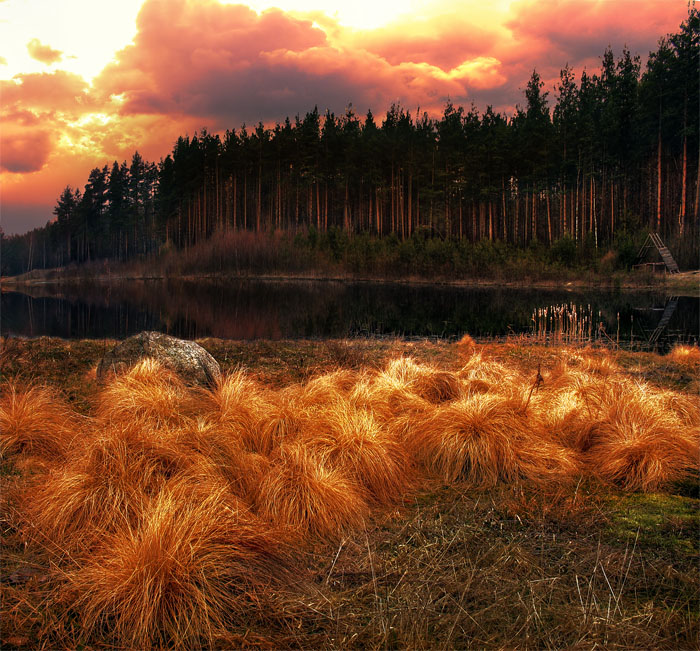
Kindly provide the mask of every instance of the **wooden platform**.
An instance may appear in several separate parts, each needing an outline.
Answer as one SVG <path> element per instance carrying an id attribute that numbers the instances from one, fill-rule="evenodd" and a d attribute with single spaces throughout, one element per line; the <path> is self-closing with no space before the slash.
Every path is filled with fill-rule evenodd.
<path id="1" fill-rule="evenodd" d="M 634 268 L 644 267 L 663 263 L 644 263 L 642 262 L 649 251 L 655 248 L 658 252 L 668 273 L 675 274 L 680 272 L 679 268 L 669 249 L 665 245 L 657 233 L 650 233 L 641 248 L 637 257 L 638 264 L 634 264 Z"/>

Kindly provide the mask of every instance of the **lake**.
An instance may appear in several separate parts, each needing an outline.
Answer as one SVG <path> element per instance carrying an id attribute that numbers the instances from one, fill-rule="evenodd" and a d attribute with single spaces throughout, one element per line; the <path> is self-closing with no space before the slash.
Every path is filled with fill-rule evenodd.
<path id="1" fill-rule="evenodd" d="M 659 292 L 611 292 L 557 289 L 528 289 L 365 282 L 256 280 L 213 281 L 156 280 L 27 287 L 20 291 L 3 291 L 1 298 L 0 331 L 3 335 L 33 337 L 46 335 L 67 338 L 122 338 L 145 329 L 162 331 L 183 338 L 215 337 L 240 340 L 261 339 L 332 338 L 393 335 L 403 337 L 456 337 L 466 333 L 479 338 L 496 338 L 532 332 L 534 311 L 550 306 L 577 305 L 578 314 L 587 313 L 612 338 L 624 342 L 645 343 L 660 324 L 665 327 L 657 336 L 662 347 L 676 340 L 696 343 L 700 329 L 700 301 L 695 297 L 682 297 L 671 300 Z"/>

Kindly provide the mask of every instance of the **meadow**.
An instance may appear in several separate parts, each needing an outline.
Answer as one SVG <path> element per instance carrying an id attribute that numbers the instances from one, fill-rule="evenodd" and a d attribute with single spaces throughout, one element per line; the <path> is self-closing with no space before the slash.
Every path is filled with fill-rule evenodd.
<path id="1" fill-rule="evenodd" d="M 95 379 L 95 365 L 110 342 L 2 339 L 0 416 L 2 572 L 1 632 L 3 648 L 540 648 L 696 648 L 699 630 L 698 463 L 700 455 L 699 348 L 679 345 L 665 355 L 569 345 L 545 347 L 521 341 L 480 345 L 467 336 L 458 342 L 392 340 L 245 342 L 206 340 L 200 342 L 222 365 L 224 380 L 209 389 L 191 387 L 151 359 L 100 386 Z"/>

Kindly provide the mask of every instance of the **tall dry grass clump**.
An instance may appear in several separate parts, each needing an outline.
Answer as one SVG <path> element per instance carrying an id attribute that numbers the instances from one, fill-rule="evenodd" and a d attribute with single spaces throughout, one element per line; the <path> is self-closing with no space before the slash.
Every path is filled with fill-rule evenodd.
<path id="1" fill-rule="evenodd" d="M 64 457 L 81 433 L 81 419 L 62 401 L 55 396 L 55 392 L 46 387 L 36 386 L 20 389 L 12 383 L 4 385 L 0 399 L 0 456 L 4 457 L 18 454 L 40 458 L 46 461 L 57 461 Z"/>
<path id="2" fill-rule="evenodd" d="M 133 526 L 142 505 L 161 490 L 169 478 L 190 468 L 199 460 L 176 446 L 162 428 L 156 431 L 133 426 L 129 427 L 113 424 L 98 430 L 99 420 L 92 423 L 99 434 L 93 438 L 86 437 L 83 444 L 64 467 L 54 469 L 48 476 L 38 478 L 26 489 L 25 506 L 31 531 L 27 533 L 40 543 L 45 539 L 69 553 L 89 552 L 100 537 L 120 526 Z"/>
<path id="3" fill-rule="evenodd" d="M 615 483 L 631 490 L 656 490 L 684 477 L 690 472 L 697 470 L 700 453 L 700 427 L 686 424 L 671 409 L 665 408 L 654 390 L 644 384 L 616 383 L 588 398 L 595 404 L 595 415 L 577 433 L 576 444 L 592 472 L 601 479 Z"/>
<path id="4" fill-rule="evenodd" d="M 448 483 L 464 480 L 480 485 L 494 485 L 499 479 L 512 480 L 518 476 L 517 447 L 527 434 L 528 425 L 525 417 L 516 413 L 512 406 L 501 397 L 488 395 L 476 395 L 436 409 L 421 425 L 409 431 L 406 443 L 411 454 Z"/>
<path id="5" fill-rule="evenodd" d="M 193 461 L 189 468 L 183 469 L 187 474 L 221 478 L 227 482 L 232 493 L 242 499 L 250 500 L 257 484 L 269 465 L 267 456 L 246 449 L 241 438 L 229 429 L 211 421 L 200 418 L 187 427 L 179 428 L 174 432 L 175 446 L 186 458 Z"/>
<path id="6" fill-rule="evenodd" d="M 361 526 L 368 512 L 368 505 L 360 489 L 354 481 L 340 469 L 329 466 L 317 455 L 300 443 L 289 443 L 281 446 L 273 457 L 269 471 L 263 476 L 258 487 L 255 505 L 262 516 L 279 526 L 289 527 L 298 535 L 303 536 L 309 534 L 326 538 L 335 538 L 341 533 Z"/>
<path id="7" fill-rule="evenodd" d="M 668 358 L 675 362 L 692 366 L 700 365 L 700 348 L 696 345 L 688 345 L 676 344 L 667 355 Z"/>
<path id="8" fill-rule="evenodd" d="M 69 573 L 70 588 L 74 598 L 71 610 L 79 616 L 86 635 L 95 634 L 118 646 L 141 649 L 214 647 L 232 626 L 244 625 L 262 612 L 273 587 L 287 574 L 287 563 L 280 549 L 281 541 L 278 533 L 265 526 L 222 487 L 210 486 L 205 490 L 180 482 L 162 491 L 143 508 L 138 527 L 120 526 L 79 570 Z"/>
<path id="9" fill-rule="evenodd" d="M 522 477 L 537 482 L 554 481 L 572 481 L 580 472 L 577 455 L 546 435 L 537 416 L 527 409 L 522 396 L 490 394 L 474 394 L 467 398 L 438 408 L 418 426 L 407 429 L 407 444 L 412 455 L 447 483 L 462 480 L 481 486 L 492 486 L 501 481 L 512 481 Z"/>
<path id="10" fill-rule="evenodd" d="M 197 412 L 198 402 L 195 395 L 178 376 L 154 359 L 147 358 L 140 361 L 125 373 L 112 379 L 99 394 L 96 415 L 101 422 L 126 427 L 143 427 L 153 430 L 180 424 Z"/>
<path id="11" fill-rule="evenodd" d="M 214 389 L 204 395 L 204 410 L 218 428 L 224 429 L 233 437 L 238 439 L 242 447 L 248 451 L 263 454 L 269 454 L 274 444 L 274 430 L 266 426 L 266 422 L 274 408 L 274 403 L 269 393 L 242 370 L 239 370 L 223 377 Z"/>
<path id="12" fill-rule="evenodd" d="M 293 403 L 297 408 L 305 409 L 309 408 L 324 407 L 332 403 L 345 400 L 358 381 L 359 377 L 358 373 L 349 369 L 339 369 L 313 378 L 294 392 Z"/>
<path id="13" fill-rule="evenodd" d="M 382 426 L 390 425 L 391 421 L 397 417 L 409 414 L 419 415 L 432 410 L 433 404 L 418 394 L 414 385 L 415 376 L 405 371 L 416 365 L 410 359 L 402 358 L 390 363 L 387 369 L 379 373 L 362 377 L 349 394 L 348 399 L 353 406 L 359 409 L 365 409 L 372 412 Z"/>
<path id="14" fill-rule="evenodd" d="M 418 364 L 412 358 L 403 357 L 390 361 L 385 370 L 384 374 L 406 387 L 409 391 L 432 404 L 437 404 L 458 399 L 462 394 L 462 387 L 458 377 L 453 373 L 436 368 L 427 364 Z"/>
<path id="15" fill-rule="evenodd" d="M 390 504 L 407 492 L 410 483 L 408 455 L 400 443 L 387 428 L 381 428 L 370 411 L 362 409 L 355 409 L 347 403 L 337 402 L 314 414 L 299 442 L 327 467 L 339 469 L 361 487 L 367 500 L 376 504 Z"/>
<path id="16" fill-rule="evenodd" d="M 456 343 L 455 345 L 460 359 L 466 362 L 474 353 L 476 349 L 476 341 L 466 332 Z"/>
<path id="17" fill-rule="evenodd" d="M 508 367 L 501 363 L 488 358 L 481 352 L 476 352 L 467 362 L 457 374 L 462 383 L 463 389 L 466 393 L 486 393 L 490 391 L 502 392 L 512 387 L 521 387 L 525 380 L 517 369 Z"/>

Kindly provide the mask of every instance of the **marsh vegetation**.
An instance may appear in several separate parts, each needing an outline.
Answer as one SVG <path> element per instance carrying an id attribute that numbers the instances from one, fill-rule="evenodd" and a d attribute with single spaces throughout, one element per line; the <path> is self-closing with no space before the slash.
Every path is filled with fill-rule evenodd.
<path id="1" fill-rule="evenodd" d="M 347 648 L 528 646 L 691 647 L 698 635 L 698 474 L 700 415 L 697 399 L 700 358 L 697 347 L 677 347 L 666 356 L 566 346 L 478 345 L 467 336 L 457 344 L 379 340 L 241 344 L 211 340 L 201 342 L 222 362 L 226 377 L 212 389 L 194 389 L 150 359 L 103 386 L 96 385 L 93 371 L 103 343 L 4 340 L 0 421 L 2 461 L 2 639 L 7 646 L 154 648 L 309 647 Z"/>

